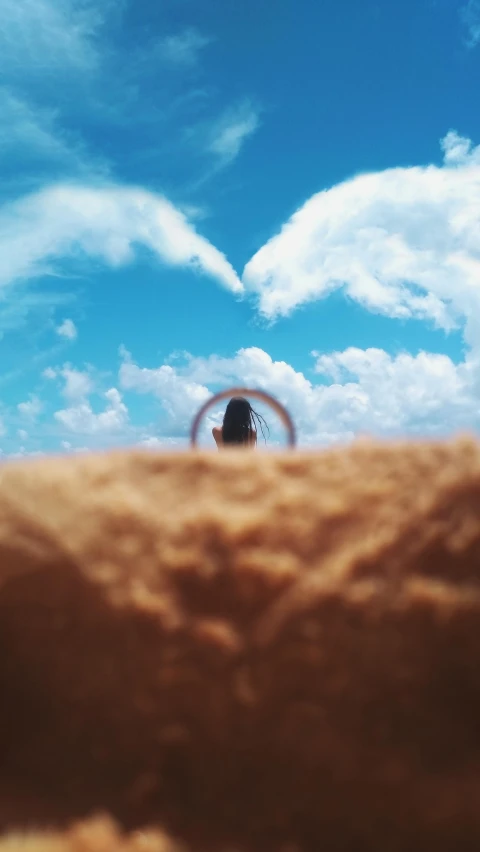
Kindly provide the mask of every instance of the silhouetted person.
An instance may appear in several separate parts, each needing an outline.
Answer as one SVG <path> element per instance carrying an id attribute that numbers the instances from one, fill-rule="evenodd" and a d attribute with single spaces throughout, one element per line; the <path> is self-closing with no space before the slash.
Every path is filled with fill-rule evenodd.
<path id="1" fill-rule="evenodd" d="M 262 435 L 265 441 L 264 425 L 269 432 L 266 422 L 263 417 L 254 410 L 248 400 L 242 397 L 235 397 L 230 400 L 226 409 L 222 426 L 213 428 L 212 433 L 218 448 L 226 446 L 235 446 L 255 447 L 257 443 L 257 423 L 260 428 Z"/>

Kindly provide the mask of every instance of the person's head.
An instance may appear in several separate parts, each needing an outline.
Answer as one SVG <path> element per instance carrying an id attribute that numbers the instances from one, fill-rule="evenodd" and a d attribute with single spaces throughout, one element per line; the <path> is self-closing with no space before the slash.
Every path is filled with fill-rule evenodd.
<path id="1" fill-rule="evenodd" d="M 224 444 L 248 444 L 255 440 L 257 432 L 256 426 L 259 426 L 265 441 L 264 425 L 268 432 L 268 427 L 263 417 L 254 410 L 248 400 L 242 397 L 234 397 L 229 402 L 225 412 L 222 429 L 222 436 Z"/>

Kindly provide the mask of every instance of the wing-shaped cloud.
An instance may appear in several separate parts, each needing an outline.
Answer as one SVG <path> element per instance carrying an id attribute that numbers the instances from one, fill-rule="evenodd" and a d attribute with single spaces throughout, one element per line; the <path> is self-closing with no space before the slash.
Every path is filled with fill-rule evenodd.
<path id="1" fill-rule="evenodd" d="M 288 315 L 301 304 L 325 297 L 334 290 L 343 287 L 347 295 L 367 309 L 392 317 L 431 319 L 437 326 L 447 329 L 466 318 L 469 342 L 473 344 L 480 330 L 480 150 L 454 132 L 450 132 L 442 142 L 445 161 L 443 167 L 434 166 L 392 169 L 379 173 L 361 175 L 311 197 L 269 242 L 260 249 L 245 267 L 243 279 L 246 287 L 258 295 L 260 311 L 268 318 Z"/>
<path id="2" fill-rule="evenodd" d="M 122 187 L 88 188 L 72 185 L 62 185 L 49 188 L 4 206 L 0 213 L 0 286 L 37 276 L 49 271 L 57 258 L 66 258 L 80 252 L 100 259 L 112 266 L 122 265 L 133 258 L 136 245 L 143 245 L 152 251 L 164 263 L 175 266 L 189 266 L 215 279 L 232 292 L 241 292 L 243 288 L 235 272 L 222 253 L 196 232 L 183 214 L 164 198 L 142 190 Z"/>

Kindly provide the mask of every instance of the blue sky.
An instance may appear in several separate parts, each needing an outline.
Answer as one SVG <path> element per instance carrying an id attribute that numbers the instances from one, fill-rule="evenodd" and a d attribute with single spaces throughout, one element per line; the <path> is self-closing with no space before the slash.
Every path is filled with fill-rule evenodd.
<path id="1" fill-rule="evenodd" d="M 6 456 L 127 445 L 183 447 L 194 412 L 213 391 L 236 384 L 267 388 L 291 409 L 303 445 L 327 446 L 362 434 L 435 436 L 480 428 L 480 0 L 322 0 L 221 0 L 165 0 L 157 4 L 140 0 L 1 0 L 0 37 L 0 452 Z"/>

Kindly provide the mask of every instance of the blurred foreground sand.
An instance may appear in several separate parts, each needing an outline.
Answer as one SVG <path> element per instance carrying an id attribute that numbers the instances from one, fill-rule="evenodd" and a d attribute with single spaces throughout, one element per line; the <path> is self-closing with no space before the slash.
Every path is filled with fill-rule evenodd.
<path id="1" fill-rule="evenodd" d="M 249 453 L 158 455 L 131 453 L 14 463 L 0 466 L 0 830 L 5 833 L 0 852 L 114 852 L 208 850 L 407 852 L 480 849 L 480 448 L 467 440 L 443 445 L 362 445 L 333 453 L 264 455 Z M 78 827 L 101 813 L 107 818 Z"/>

